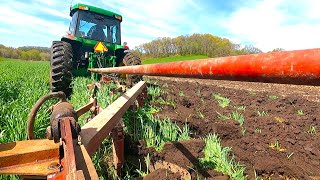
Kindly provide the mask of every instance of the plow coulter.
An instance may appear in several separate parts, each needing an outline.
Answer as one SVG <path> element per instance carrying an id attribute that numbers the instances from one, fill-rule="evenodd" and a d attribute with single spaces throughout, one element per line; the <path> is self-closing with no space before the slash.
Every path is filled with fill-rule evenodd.
<path id="1" fill-rule="evenodd" d="M 0 173 L 21 175 L 23 179 L 33 179 L 37 178 L 50 179 L 99 179 L 98 175 L 92 162 L 91 157 L 98 149 L 104 139 L 109 136 L 112 138 L 113 154 L 113 164 L 118 175 L 120 173 L 124 163 L 124 134 L 123 125 L 121 119 L 130 106 L 136 102 L 142 106 L 146 97 L 146 82 L 140 81 L 127 91 L 119 98 L 106 108 L 102 109 L 97 102 L 95 95 L 98 85 L 93 84 L 91 89 L 92 93 L 89 103 L 78 109 L 74 109 L 73 105 L 67 101 L 66 96 L 63 92 L 53 92 L 39 99 L 30 112 L 28 120 L 27 133 L 28 140 L 9 143 L 0 145 Z M 320 85 L 320 49 L 305 50 L 260 54 L 217 58 L 167 63 L 147 65 L 142 65 L 122 67 L 100 68 L 96 68 L 88 69 L 92 72 L 103 74 L 115 73 L 160 76 L 194 78 L 217 79 L 243 81 L 253 81 L 292 84 L 315 85 Z M 51 107 L 50 125 L 47 129 L 46 134 L 46 139 L 35 139 L 34 130 L 34 124 L 36 120 L 36 115 L 42 104 L 51 99 L 57 99 L 60 101 Z M 78 118 L 87 112 L 92 112 L 89 121 L 81 127 L 78 122 Z M 182 171 L 183 177 L 189 178 L 188 172 Z M 171 167 L 176 166 L 173 164 L 157 165 L 162 167 L 166 166 Z M 180 145 L 174 144 L 177 149 Z"/>

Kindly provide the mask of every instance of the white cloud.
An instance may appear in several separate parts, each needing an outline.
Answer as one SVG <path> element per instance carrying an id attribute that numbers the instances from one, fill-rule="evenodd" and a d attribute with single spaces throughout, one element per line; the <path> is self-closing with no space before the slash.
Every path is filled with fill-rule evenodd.
<path id="1" fill-rule="evenodd" d="M 67 26 L 66 26 L 61 22 L 52 22 L 30 15 L 23 13 L 4 7 L 0 7 L 0 17 L 7 17 L 5 18 L 0 19 L 0 22 L 9 25 L 14 26 L 13 30 L 11 31 L 18 32 L 33 33 L 46 34 L 50 34 L 56 36 L 62 36 L 67 30 Z"/>
<path id="2" fill-rule="evenodd" d="M 132 40 L 142 39 L 141 38 L 149 41 L 155 39 L 159 37 L 172 37 L 180 35 L 184 32 L 188 31 L 188 29 L 194 29 L 195 25 L 189 22 L 188 16 L 191 14 L 185 12 L 199 11 L 201 10 L 200 6 L 192 0 L 174 0 L 176 1 L 168 0 L 147 0 L 149 1 L 141 0 L 130 1 L 124 0 L 112 0 L 107 2 L 102 0 L 103 5 L 108 6 L 115 10 L 123 16 L 122 28 L 122 32 L 126 37 L 130 36 Z M 128 43 L 139 45 L 138 43 L 129 41 L 128 39 Z"/>
<path id="3" fill-rule="evenodd" d="M 317 7 L 320 5 L 320 1 L 312 0 L 299 1 L 285 0 L 279 0 L 275 1 L 271 0 L 262 0 L 264 1 L 259 1 L 240 8 L 231 14 L 222 25 L 228 30 L 230 37 L 241 40 L 241 42 L 249 42 L 264 51 L 268 51 L 278 47 L 288 50 L 312 48 L 319 47 L 320 45 L 320 36 L 318 36 L 320 30 L 320 26 L 319 22 L 320 18 L 320 12 Z"/>
<path id="4" fill-rule="evenodd" d="M 50 8 L 45 7 L 41 7 L 40 9 L 39 7 L 39 10 L 47 14 L 53 15 L 54 16 L 59 17 L 69 20 L 72 18 L 69 16 L 69 12 L 65 11 L 57 10 Z"/>
<path id="5" fill-rule="evenodd" d="M 128 42 L 128 46 L 132 49 L 137 46 L 150 41 L 150 39 L 136 37 L 132 37 L 124 35 L 122 37 L 122 42 Z"/>

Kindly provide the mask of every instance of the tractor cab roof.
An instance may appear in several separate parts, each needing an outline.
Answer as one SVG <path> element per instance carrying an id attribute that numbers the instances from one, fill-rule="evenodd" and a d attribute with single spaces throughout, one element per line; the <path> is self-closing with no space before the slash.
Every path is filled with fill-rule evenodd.
<path id="1" fill-rule="evenodd" d="M 84 10 L 93 12 L 108 16 L 115 17 L 119 20 L 122 21 L 122 16 L 116 13 L 103 9 L 89 5 L 79 3 L 74 5 L 70 8 L 70 16 L 72 16 L 74 12 L 76 12 L 78 10 Z"/>

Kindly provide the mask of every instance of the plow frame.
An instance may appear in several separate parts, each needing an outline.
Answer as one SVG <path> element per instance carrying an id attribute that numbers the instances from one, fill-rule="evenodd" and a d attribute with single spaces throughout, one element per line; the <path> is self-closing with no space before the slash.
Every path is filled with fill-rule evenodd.
<path id="1" fill-rule="evenodd" d="M 34 139 L 33 126 L 28 125 L 28 132 L 32 137 L 28 140 L 15 142 L 4 144 L 0 144 L 0 174 L 6 174 L 21 175 L 21 179 L 48 179 L 52 180 L 67 179 L 73 180 L 80 179 L 99 179 L 99 178 L 90 157 L 94 154 L 106 137 L 111 136 L 113 147 L 113 157 L 116 175 L 120 173 L 124 163 L 124 137 L 123 126 L 121 123 L 121 119 L 124 114 L 136 100 L 142 105 L 146 95 L 146 82 L 140 81 L 105 109 L 103 109 L 97 105 L 97 99 L 92 95 L 89 103 L 74 112 L 78 117 L 86 112 L 91 111 L 93 115 L 90 120 L 82 127 L 78 136 L 74 137 L 73 128 L 76 126 L 74 117 L 65 117 L 59 118 L 58 125 L 61 135 L 60 140 L 56 143 L 48 137 L 53 136 L 51 130 L 47 131 L 47 137 L 50 139 Z M 36 111 L 32 111 L 31 116 L 35 117 Z M 59 103 L 52 108 L 59 108 Z M 96 85 L 93 89 L 96 91 Z M 62 104 L 68 102 L 60 102 Z M 62 109 L 65 105 L 61 105 Z"/>

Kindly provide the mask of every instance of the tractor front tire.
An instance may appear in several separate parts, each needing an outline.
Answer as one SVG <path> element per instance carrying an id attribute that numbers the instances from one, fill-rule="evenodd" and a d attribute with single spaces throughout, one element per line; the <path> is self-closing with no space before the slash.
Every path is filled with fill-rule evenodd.
<path id="1" fill-rule="evenodd" d="M 128 53 L 124 54 L 126 55 L 124 56 L 122 61 L 124 66 L 130 66 L 137 65 L 141 65 L 141 60 L 139 56 L 133 53 L 128 52 Z M 133 85 L 137 83 L 141 80 L 142 80 L 142 76 L 140 75 L 131 75 L 127 74 L 126 76 L 128 85 Z"/>
<path id="2" fill-rule="evenodd" d="M 55 41 L 52 43 L 51 52 L 50 75 L 50 81 L 51 91 L 54 92 L 62 91 L 68 96 L 70 96 L 72 92 L 72 89 L 70 85 L 72 80 L 72 72 L 71 74 L 72 66 L 72 59 L 73 55 L 72 51 L 72 47 L 70 43 L 62 41 Z"/>

